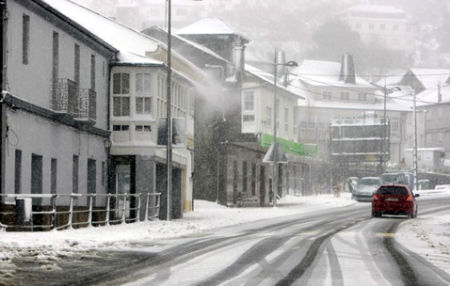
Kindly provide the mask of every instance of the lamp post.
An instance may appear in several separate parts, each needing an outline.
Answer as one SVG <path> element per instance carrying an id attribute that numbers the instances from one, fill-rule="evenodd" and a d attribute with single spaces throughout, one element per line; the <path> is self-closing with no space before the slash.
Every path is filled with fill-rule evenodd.
<path id="1" fill-rule="evenodd" d="M 273 133 L 273 163 L 272 178 L 273 176 L 272 183 L 273 207 L 276 207 L 277 196 L 278 182 L 278 160 L 277 155 L 278 157 L 277 151 L 278 147 L 277 136 L 277 108 L 278 110 L 277 101 L 277 77 L 278 75 L 277 66 L 295 67 L 299 65 L 294 61 L 290 61 L 286 63 L 277 63 L 277 50 L 275 50 L 274 61 L 273 66 L 274 64 L 274 88 L 273 92 L 274 98 L 273 105 L 274 109 L 273 113 L 274 117 Z"/>
<path id="2" fill-rule="evenodd" d="M 169 220 L 171 219 L 171 213 L 172 179 L 172 130 L 171 97 L 171 78 L 172 74 L 171 63 L 171 0 L 167 0 L 168 9 L 167 18 L 168 16 L 167 25 L 168 29 L 167 50 L 167 107 L 166 111 L 167 129 L 167 146 L 166 150 L 167 184 L 167 210 L 166 219 Z"/>
<path id="3" fill-rule="evenodd" d="M 417 120 L 416 101 L 416 93 L 414 89 L 413 91 L 413 113 L 414 135 L 413 158 L 414 178 L 414 185 L 416 192 L 419 188 L 418 187 L 418 170 L 417 151 L 417 147 L 418 149 L 417 142 Z"/>

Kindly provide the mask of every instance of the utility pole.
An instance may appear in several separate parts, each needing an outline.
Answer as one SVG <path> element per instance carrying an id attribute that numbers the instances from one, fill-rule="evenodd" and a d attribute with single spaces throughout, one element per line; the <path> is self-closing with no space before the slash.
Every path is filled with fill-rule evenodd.
<path id="1" fill-rule="evenodd" d="M 7 1 L 5 0 L 0 0 L 0 36 L 1 40 L 0 49 L 0 93 L 1 101 L 3 98 L 3 92 L 5 83 L 6 73 L 6 58 L 5 54 L 6 48 L 6 29 L 7 25 L 6 21 Z M 5 113 L 3 103 L 0 103 L 0 195 L 4 190 L 4 184 L 3 186 L 4 178 L 4 156 L 5 144 L 4 140 L 5 136 L 5 128 L 4 126 L 6 122 Z"/>
<path id="2" fill-rule="evenodd" d="M 414 186 L 417 192 L 418 188 L 418 164 L 417 147 L 418 149 L 417 142 L 417 120 L 416 101 L 416 94 L 414 89 L 413 92 L 413 115 L 414 133 L 414 137 L 413 156 L 414 178 Z"/>
<path id="3" fill-rule="evenodd" d="M 277 150 L 277 67 L 278 69 L 277 60 L 277 51 L 275 48 L 274 59 L 274 89 L 273 94 L 274 98 L 273 105 L 274 110 L 273 112 L 274 116 L 273 135 L 273 177 L 272 182 L 273 202 L 273 207 L 276 207 L 277 196 L 278 182 L 278 168 L 277 155 L 278 157 Z"/>
<path id="4" fill-rule="evenodd" d="M 171 108 L 172 110 L 171 101 L 171 78 L 172 74 L 171 65 L 171 0 L 167 0 L 168 10 L 168 31 L 167 54 L 167 110 L 167 144 L 166 155 L 167 177 L 167 214 L 166 218 L 168 221 L 171 220 L 172 184 L 172 119 Z"/>
<path id="5" fill-rule="evenodd" d="M 386 107 L 387 99 L 387 93 L 386 80 L 386 76 L 384 79 L 384 103 L 383 126 L 383 130 L 382 147 L 381 164 L 381 168 L 382 174 L 385 170 L 385 166 L 386 158 L 385 159 L 386 148 L 389 148 L 389 146 L 385 146 L 386 139 L 387 135 L 387 105 Z"/>

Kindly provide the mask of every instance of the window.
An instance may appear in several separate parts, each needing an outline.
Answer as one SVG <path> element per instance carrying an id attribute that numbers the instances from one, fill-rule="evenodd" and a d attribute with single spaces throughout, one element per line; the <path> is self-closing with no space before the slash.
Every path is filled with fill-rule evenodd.
<path id="1" fill-rule="evenodd" d="M 78 183 L 79 165 L 79 156 L 77 155 L 73 155 L 73 161 L 72 180 L 72 193 L 78 193 Z"/>
<path id="2" fill-rule="evenodd" d="M 29 61 L 29 46 L 30 40 L 29 42 L 30 34 L 30 18 L 28 15 L 24 14 L 23 13 L 22 40 L 22 61 L 24 65 L 28 65 Z"/>
<path id="3" fill-rule="evenodd" d="M 251 174 L 252 172 L 251 183 L 251 192 L 254 197 L 256 194 L 256 164 L 254 163 L 252 163 L 252 170 Z"/>
<path id="4" fill-rule="evenodd" d="M 385 24 L 380 24 L 380 30 L 385 30 Z"/>
<path id="5" fill-rule="evenodd" d="M 322 98 L 325 100 L 331 100 L 332 98 L 332 93 L 328 91 L 322 91 Z"/>
<path id="6" fill-rule="evenodd" d="M 341 92 L 340 94 L 341 100 L 349 100 L 349 92 Z"/>
<path id="7" fill-rule="evenodd" d="M 295 137 L 297 133 L 297 120 L 298 120 L 297 116 L 298 116 L 297 110 L 294 106 L 293 113 L 293 133 Z"/>
<path id="8" fill-rule="evenodd" d="M 355 26 L 356 29 L 361 29 L 361 23 L 357 23 Z"/>
<path id="9" fill-rule="evenodd" d="M 106 183 L 106 163 L 103 161 L 102 160 L 101 167 L 101 183 L 103 187 Z"/>
<path id="10" fill-rule="evenodd" d="M 243 121 L 246 122 L 254 122 L 255 118 L 255 116 L 253 115 L 248 114 L 244 114 L 243 117 Z"/>
<path id="11" fill-rule="evenodd" d="M 113 125 L 113 131 L 128 131 L 129 129 L 129 125 Z"/>
<path id="12" fill-rule="evenodd" d="M 127 73 L 114 73 L 113 76 L 113 93 L 116 94 L 128 94 L 129 92 L 129 74 Z"/>
<path id="13" fill-rule="evenodd" d="M 96 160 L 92 159 L 88 159 L 87 166 L 87 193 L 91 194 L 95 194 L 96 192 Z"/>
<path id="14" fill-rule="evenodd" d="M 59 62 L 59 35 L 57 32 L 53 32 L 52 52 L 52 78 L 53 90 L 53 94 L 56 95 L 56 89 L 58 78 L 59 70 L 58 72 Z"/>
<path id="15" fill-rule="evenodd" d="M 90 76 L 90 89 L 95 91 L 96 85 L 96 80 L 95 82 L 96 74 L 96 62 L 95 55 L 91 55 L 91 63 L 90 67 L 91 71 Z"/>
<path id="16" fill-rule="evenodd" d="M 244 94 L 244 111 L 253 111 L 254 109 L 254 92 L 252 91 L 245 91 Z"/>
<path id="17" fill-rule="evenodd" d="M 372 30 L 374 29 L 374 24 L 372 23 L 369 24 L 369 29 Z"/>
<path id="18" fill-rule="evenodd" d="M 22 163 L 22 151 L 17 149 L 15 151 L 15 165 L 14 182 L 14 186 L 15 194 L 20 194 L 21 192 L 21 183 Z"/>
<path id="19" fill-rule="evenodd" d="M 57 193 L 57 159 L 53 158 L 51 160 L 51 181 L 50 179 L 51 185 L 50 187 L 52 195 Z"/>
<path id="20" fill-rule="evenodd" d="M 248 189 L 247 186 L 247 176 L 248 178 L 247 169 L 247 161 L 243 161 L 242 169 L 243 174 L 242 175 L 242 192 L 245 193 L 246 193 Z"/>
<path id="21" fill-rule="evenodd" d="M 80 46 L 77 44 L 75 44 L 74 47 L 74 80 L 78 85 L 80 82 Z"/>
<path id="22" fill-rule="evenodd" d="M 34 154 L 32 154 L 31 167 L 31 194 L 42 194 L 42 156 Z M 42 200 L 41 198 L 34 198 L 36 199 L 32 199 L 32 204 L 35 205 L 40 205 L 40 204 Z"/>
<path id="23" fill-rule="evenodd" d="M 243 112 L 242 114 L 244 123 L 245 122 L 254 122 L 255 120 L 255 102 L 254 91 L 244 91 L 243 94 Z"/>
<path id="24" fill-rule="evenodd" d="M 393 24 L 393 30 L 396 31 L 397 31 L 399 27 L 398 26 L 396 23 L 394 26 Z"/>
<path id="25" fill-rule="evenodd" d="M 137 97 L 135 98 L 136 102 L 136 114 L 149 114 L 151 113 L 152 103 L 152 98 L 150 97 Z"/>
<path id="26" fill-rule="evenodd" d="M 358 96 L 359 101 L 367 101 L 367 93 L 359 93 Z"/>
<path id="27" fill-rule="evenodd" d="M 288 119 L 289 121 L 289 109 L 287 108 L 285 108 L 284 119 L 285 124 L 284 125 L 285 132 L 288 132 L 289 124 Z"/>
<path id="28" fill-rule="evenodd" d="M 113 116 L 129 116 L 130 114 L 130 98 L 128 97 L 113 96 Z"/>
<path id="29" fill-rule="evenodd" d="M 149 125 L 136 125 L 135 127 L 135 131 L 138 132 L 151 132 L 151 126 Z"/>
<path id="30" fill-rule="evenodd" d="M 151 92 L 151 77 L 149 73 L 138 73 L 136 74 L 135 83 L 135 90 L 136 94 L 150 94 Z"/>
<path id="31" fill-rule="evenodd" d="M 272 124 L 272 108 L 270 107 L 266 107 L 266 122 L 269 126 L 270 125 Z"/>

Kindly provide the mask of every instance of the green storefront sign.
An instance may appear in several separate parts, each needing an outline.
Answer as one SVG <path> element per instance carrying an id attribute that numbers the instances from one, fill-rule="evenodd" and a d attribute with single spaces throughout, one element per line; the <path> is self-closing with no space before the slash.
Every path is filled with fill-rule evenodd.
<path id="1" fill-rule="evenodd" d="M 313 144 L 305 144 L 297 143 L 281 138 L 277 137 L 277 141 L 281 148 L 284 152 L 299 156 L 313 156 L 317 155 L 317 145 Z M 273 136 L 263 133 L 261 135 L 260 145 L 267 148 L 271 146 L 273 142 Z"/>

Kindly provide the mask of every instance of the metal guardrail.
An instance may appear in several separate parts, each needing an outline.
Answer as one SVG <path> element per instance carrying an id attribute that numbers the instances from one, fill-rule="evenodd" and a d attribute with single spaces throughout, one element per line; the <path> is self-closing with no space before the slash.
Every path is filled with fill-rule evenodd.
<path id="1" fill-rule="evenodd" d="M 19 199 L 40 199 L 38 200 L 50 199 L 50 205 L 46 205 L 39 203 L 40 208 L 34 210 L 32 205 L 29 213 L 30 217 L 28 223 L 20 224 L 3 224 L 1 218 L 8 216 L 14 216 L 14 222 L 18 214 L 16 206 L 13 211 L 6 211 L 0 208 L 0 231 L 3 229 L 10 229 L 33 230 L 37 228 L 50 230 L 53 229 L 59 230 L 66 229 L 71 229 L 75 226 L 79 227 L 97 225 L 106 225 L 136 222 L 140 221 L 141 217 L 142 199 L 144 198 L 141 193 L 135 194 L 83 194 L 74 193 L 70 194 L 0 194 L 1 201 L 5 201 L 5 199 L 13 199 L 16 201 Z M 151 220 L 159 216 L 160 200 L 161 193 L 148 193 L 145 197 L 145 220 Z M 106 203 L 101 207 L 95 208 L 95 200 L 106 198 Z M 34 224 L 35 218 L 40 215 L 42 222 L 45 215 L 49 223 Z M 67 215 L 66 223 L 57 225 L 57 216 L 63 216 Z M 87 215 L 87 219 L 79 221 L 73 219 L 76 214 L 83 214 Z M 87 207 L 84 203 L 81 209 L 76 209 L 75 205 L 85 198 L 87 199 Z M 60 208 L 67 208 L 67 203 L 58 205 L 58 199 L 69 199 L 68 211 Z M 104 213 L 104 219 L 94 219 L 95 213 Z M 48 210 L 39 210 L 44 206 Z M 135 204 L 130 204 L 133 199 Z M 2 204 L 4 209 L 6 204 Z M 135 214 L 131 215 L 132 211 Z"/>

